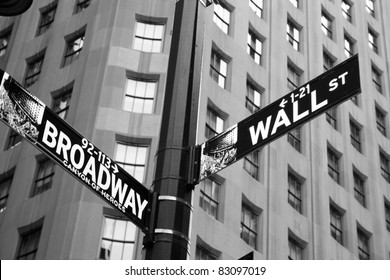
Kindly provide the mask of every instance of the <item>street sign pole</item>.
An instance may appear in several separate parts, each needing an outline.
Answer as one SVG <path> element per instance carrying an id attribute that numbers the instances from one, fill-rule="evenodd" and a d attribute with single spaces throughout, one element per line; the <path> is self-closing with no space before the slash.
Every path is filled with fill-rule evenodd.
<path id="1" fill-rule="evenodd" d="M 144 240 L 144 253 L 145 259 L 188 259 L 190 247 L 190 228 L 192 212 L 192 202 L 193 184 L 188 180 L 191 167 L 191 149 L 195 144 L 199 85 L 200 81 L 201 52 L 203 44 L 203 35 L 199 35 L 203 30 L 203 14 L 198 12 L 198 7 L 203 8 L 198 4 L 198 0 L 181 0 L 176 2 L 170 53 L 168 67 L 167 79 L 158 152 L 156 156 L 156 167 L 155 178 L 152 188 L 158 196 L 155 206 L 155 224 L 151 233 L 152 239 Z"/>

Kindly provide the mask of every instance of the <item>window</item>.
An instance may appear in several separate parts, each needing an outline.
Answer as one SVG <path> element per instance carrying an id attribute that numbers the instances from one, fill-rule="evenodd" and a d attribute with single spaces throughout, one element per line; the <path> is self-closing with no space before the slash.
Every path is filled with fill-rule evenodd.
<path id="1" fill-rule="evenodd" d="M 288 175 L 288 203 L 298 212 L 302 214 L 302 182 L 295 176 L 289 172 Z"/>
<path id="2" fill-rule="evenodd" d="M 350 57 L 354 54 L 354 44 L 352 40 L 346 36 L 344 38 L 344 52 L 348 59 Z"/>
<path id="3" fill-rule="evenodd" d="M 136 113 L 140 113 L 149 114 L 153 113 L 154 109 L 154 100 L 156 92 L 157 86 L 157 81 L 138 79 L 128 77 L 126 83 L 126 87 L 124 101 L 124 110 Z"/>
<path id="4" fill-rule="evenodd" d="M 328 173 L 331 178 L 336 182 L 339 184 L 340 183 L 340 179 L 339 160 L 339 156 L 333 151 L 329 148 L 328 149 L 327 153 L 328 157 Z"/>
<path id="5" fill-rule="evenodd" d="M 90 0 L 77 0 L 75 5 L 75 9 L 74 14 L 76 14 L 88 8 L 90 4 Z"/>
<path id="6" fill-rule="evenodd" d="M 351 143 L 354 148 L 358 151 L 360 152 L 362 151 L 361 146 L 361 129 L 354 121 L 350 120 L 350 127 L 351 133 L 350 135 L 351 139 Z"/>
<path id="7" fill-rule="evenodd" d="M 148 150 L 148 146 L 140 144 L 117 143 L 116 147 L 115 160 L 118 164 L 120 166 L 127 172 L 137 180 L 142 183 L 144 179 L 146 168 Z"/>
<path id="8" fill-rule="evenodd" d="M 332 27 L 332 21 L 328 15 L 326 15 L 323 11 L 321 18 L 321 26 L 322 30 L 326 36 L 330 38 L 331 39 L 333 38 Z"/>
<path id="9" fill-rule="evenodd" d="M 330 227 L 331 235 L 335 240 L 341 244 L 343 244 L 343 240 L 342 221 L 342 215 L 335 207 L 331 205 L 330 208 Z"/>
<path id="10" fill-rule="evenodd" d="M 380 158 L 381 174 L 385 179 L 389 184 L 390 182 L 390 169 L 388 156 L 383 153 L 384 152 L 380 152 Z"/>
<path id="11" fill-rule="evenodd" d="M 378 35 L 373 32 L 372 30 L 368 30 L 368 44 L 369 48 L 373 50 L 374 52 L 378 54 Z"/>
<path id="12" fill-rule="evenodd" d="M 344 0 L 343 0 L 341 4 L 342 12 L 342 14 L 347 21 L 352 22 L 352 12 L 351 8 L 352 8 L 350 3 Z"/>
<path id="13" fill-rule="evenodd" d="M 302 260 L 303 258 L 303 248 L 296 240 L 291 237 L 288 238 L 289 252 L 288 259 L 291 260 Z"/>
<path id="14" fill-rule="evenodd" d="M 202 184 L 201 183 L 200 196 L 199 206 L 208 214 L 218 220 L 219 201 L 221 186 L 220 182 L 219 184 L 215 179 L 206 178 Z"/>
<path id="15" fill-rule="evenodd" d="M 294 67 L 289 64 L 287 68 L 288 68 L 287 85 L 287 86 L 291 91 L 294 90 L 300 86 L 301 75 L 298 72 Z"/>
<path id="16" fill-rule="evenodd" d="M 40 20 L 38 27 L 37 34 L 36 36 L 38 36 L 44 33 L 49 29 L 51 25 L 54 20 L 55 15 L 57 6 L 57 4 L 53 5 L 50 5 L 42 10 Z"/>
<path id="17" fill-rule="evenodd" d="M 376 112 L 376 120 L 377 128 L 385 137 L 386 135 L 386 128 L 385 113 L 378 108 L 377 107 L 375 108 Z"/>
<path id="18" fill-rule="evenodd" d="M 76 37 L 66 42 L 66 48 L 63 63 L 62 67 L 63 66 L 64 67 L 70 64 L 79 57 L 84 44 L 85 35 L 83 32 L 83 34 Z"/>
<path id="19" fill-rule="evenodd" d="M 326 119 L 329 124 L 335 129 L 337 130 L 337 111 L 335 106 L 334 108 L 332 108 L 326 112 Z"/>
<path id="20" fill-rule="evenodd" d="M 39 162 L 38 165 L 38 170 L 36 175 L 32 193 L 31 197 L 39 194 L 51 188 L 52 183 L 55 172 L 55 163 L 51 160 L 49 158 L 45 158 Z"/>
<path id="21" fill-rule="evenodd" d="M 69 108 L 72 92 L 72 88 L 69 89 L 53 98 L 53 111 L 61 118 L 65 120 L 67 116 Z"/>
<path id="22" fill-rule="evenodd" d="M 241 217 L 241 232 L 240 237 L 248 244 L 252 247 L 256 249 L 257 244 L 256 239 L 257 241 L 257 234 L 258 230 L 257 226 L 258 222 L 258 214 L 257 214 L 245 204 L 242 204 Z"/>
<path id="23" fill-rule="evenodd" d="M 389 232 L 390 230 L 390 204 L 385 201 L 385 213 L 386 227 Z"/>
<path id="24" fill-rule="evenodd" d="M 287 40 L 292 46 L 295 50 L 299 51 L 300 49 L 300 31 L 292 21 L 288 20 L 287 25 Z"/>
<path id="25" fill-rule="evenodd" d="M 42 226 L 41 226 L 20 235 L 20 241 L 19 250 L 18 248 L 16 259 L 21 260 L 32 260 L 36 259 L 39 244 L 42 228 Z"/>
<path id="26" fill-rule="evenodd" d="M 293 148 L 299 152 L 301 152 L 301 128 L 299 127 L 295 129 L 289 131 L 287 137 L 288 142 Z"/>
<path id="27" fill-rule="evenodd" d="M 246 103 L 246 107 L 252 114 L 259 110 L 261 106 L 261 94 L 259 90 L 257 90 L 253 84 L 249 82 L 247 82 L 247 90 Z"/>
<path id="28" fill-rule="evenodd" d="M 334 59 L 329 55 L 325 52 L 323 54 L 323 66 L 324 72 L 329 70 L 334 67 Z"/>
<path id="29" fill-rule="evenodd" d="M 220 29 L 226 34 L 230 33 L 229 32 L 230 18 L 230 14 L 231 14 L 229 10 L 221 4 L 215 4 L 214 7 L 214 11 L 213 20 Z"/>
<path id="30" fill-rule="evenodd" d="M 382 93 L 382 89 L 381 74 L 376 68 L 372 67 L 372 80 L 374 84 L 374 86 L 379 93 Z"/>
<path id="31" fill-rule="evenodd" d="M 9 176 L 5 178 L 0 180 L 0 213 L 6 210 L 6 206 L 9 194 L 9 192 L 12 182 L 12 177 Z"/>
<path id="32" fill-rule="evenodd" d="M 103 227 L 103 232 L 100 251 L 99 259 L 108 260 L 128 260 L 132 259 L 134 247 L 136 227 L 133 223 L 127 220 L 115 217 L 108 216 L 104 216 Z"/>
<path id="33" fill-rule="evenodd" d="M 375 4 L 374 0 L 366 0 L 366 10 L 371 16 L 375 17 Z"/>
<path id="34" fill-rule="evenodd" d="M 259 151 L 257 150 L 248 154 L 244 159 L 244 168 L 254 179 L 258 180 L 259 162 Z"/>
<path id="35" fill-rule="evenodd" d="M 290 2 L 295 8 L 299 8 L 299 0 L 290 0 Z"/>
<path id="36" fill-rule="evenodd" d="M 0 32 L 0 57 L 4 56 L 6 53 L 7 48 L 9 43 L 10 37 L 11 35 L 12 27 L 6 29 L 4 33 L 4 31 Z"/>
<path id="37" fill-rule="evenodd" d="M 260 65 L 262 64 L 262 42 L 259 38 L 253 31 L 249 30 L 248 33 L 247 52 L 259 66 Z"/>
<path id="38" fill-rule="evenodd" d="M 41 71 L 43 63 L 44 57 L 44 55 L 38 55 L 38 57 L 29 62 L 27 62 L 27 67 L 26 74 L 24 82 L 25 87 L 28 87 L 32 85 L 36 82 L 38 81 Z"/>
<path id="39" fill-rule="evenodd" d="M 358 256 L 360 260 L 368 260 L 370 259 L 369 250 L 369 239 L 368 235 L 358 228 L 357 230 L 358 240 Z"/>
<path id="40" fill-rule="evenodd" d="M 228 63 L 217 51 L 213 50 L 212 49 L 211 58 L 210 71 L 210 75 L 213 79 L 213 80 L 217 82 L 220 87 L 225 89 L 226 88 L 227 68 Z"/>
<path id="41" fill-rule="evenodd" d="M 154 23 L 137 21 L 136 23 L 136 27 L 134 43 L 134 49 L 140 51 L 147 52 L 158 53 L 162 52 L 163 42 L 164 28 L 164 24 L 158 24 Z"/>
<path id="42" fill-rule="evenodd" d="M 249 0 L 249 6 L 255 13 L 258 17 L 262 18 L 263 16 L 263 0 Z"/>
<path id="43" fill-rule="evenodd" d="M 7 150 L 14 147 L 18 144 L 23 140 L 23 137 L 14 130 L 12 129 L 10 129 L 10 131 L 7 142 L 6 146 L 6 150 Z"/>
<path id="44" fill-rule="evenodd" d="M 218 258 L 202 246 L 201 246 L 197 244 L 196 249 L 195 260 L 217 260 Z"/>
<path id="45" fill-rule="evenodd" d="M 366 207 L 366 203 L 365 186 L 365 182 L 364 178 L 355 171 L 353 172 L 354 186 L 354 194 L 357 201 L 364 207 Z"/>
<path id="46" fill-rule="evenodd" d="M 222 132 L 223 132 L 224 128 L 224 120 L 217 112 L 210 108 L 209 107 L 207 111 L 206 128 L 206 138 L 209 139 L 213 137 Z"/>

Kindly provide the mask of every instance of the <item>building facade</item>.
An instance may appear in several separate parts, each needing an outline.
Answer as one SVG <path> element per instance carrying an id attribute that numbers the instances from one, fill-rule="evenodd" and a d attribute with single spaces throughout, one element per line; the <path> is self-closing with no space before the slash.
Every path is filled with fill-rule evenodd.
<path id="1" fill-rule="evenodd" d="M 362 93 L 246 157 L 195 186 L 193 194 L 190 259 L 238 259 L 252 252 L 255 259 L 390 259 L 390 149 L 388 112 L 390 108 L 389 60 L 390 34 L 389 26 L 390 2 L 382 0 L 219 0 L 220 4 L 198 8 L 205 18 L 197 135 L 198 144 L 221 132 L 353 55 L 359 54 Z M 95 0 L 57 1 L 39 0 L 21 16 L 0 19 L 0 66 L 147 187 L 153 186 L 155 157 L 159 137 L 175 4 L 174 0 L 125 0 L 109 1 Z M 134 225 L 6 126 L 0 123 L 0 259 L 142 259 L 142 235 Z"/>

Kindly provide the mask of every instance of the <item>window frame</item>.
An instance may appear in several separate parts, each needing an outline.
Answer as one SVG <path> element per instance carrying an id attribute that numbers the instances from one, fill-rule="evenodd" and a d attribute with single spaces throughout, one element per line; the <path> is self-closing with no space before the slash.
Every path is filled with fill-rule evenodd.
<path id="1" fill-rule="evenodd" d="M 321 18 L 321 28 L 323 32 L 329 39 L 333 39 L 333 21 L 332 19 L 326 12 L 322 11 Z"/>
<path id="2" fill-rule="evenodd" d="M 294 208 L 298 213 L 303 214 L 302 199 L 303 201 L 303 181 L 296 176 L 292 173 L 288 171 L 288 202 L 292 208 Z"/>
<path id="3" fill-rule="evenodd" d="M 341 10 L 342 14 L 347 21 L 351 23 L 352 23 L 352 4 L 350 2 L 343 0 L 342 0 L 341 5 Z M 350 7 L 346 10 L 346 6 Z"/>
<path id="4" fill-rule="evenodd" d="M 76 35 L 71 35 L 71 37 L 67 39 L 65 39 L 66 43 L 63 59 L 62 66 L 60 67 L 65 67 L 71 64 L 80 57 L 80 54 L 84 46 L 85 42 L 85 30 L 83 31 L 78 31 Z M 78 49 L 74 49 L 75 46 L 78 46 Z"/>
<path id="5" fill-rule="evenodd" d="M 264 8 L 264 0 L 249 0 L 249 6 L 252 10 L 259 18 L 263 18 Z"/>
<path id="6" fill-rule="evenodd" d="M 357 229 L 358 245 L 358 256 L 360 260 L 369 260 L 370 258 L 370 250 L 369 241 L 370 237 L 361 229 L 359 228 Z"/>
<path id="7" fill-rule="evenodd" d="M 354 190 L 354 196 L 357 201 L 364 207 L 366 207 L 366 195 L 365 178 L 358 173 L 358 172 L 354 170 L 353 172 Z"/>
<path id="8" fill-rule="evenodd" d="M 259 150 L 256 150 L 248 154 L 244 157 L 244 161 L 243 166 L 244 170 L 252 177 L 257 180 L 259 180 L 259 166 L 260 154 Z"/>
<path id="9" fill-rule="evenodd" d="M 289 63 L 288 62 L 287 69 L 287 86 L 290 90 L 294 90 L 298 88 L 300 86 L 301 82 L 302 75 L 301 74 L 297 69 L 297 68 Z"/>
<path id="10" fill-rule="evenodd" d="M 28 62 L 27 60 L 27 63 L 26 72 L 24 80 L 24 86 L 27 88 L 31 86 L 37 82 L 41 73 L 43 65 L 44 59 L 44 52 L 42 52 Z"/>
<path id="11" fill-rule="evenodd" d="M 340 212 L 336 207 L 331 204 L 330 207 L 330 231 L 331 235 L 336 241 L 342 245 L 343 245 L 343 220 L 342 222 L 343 217 L 343 213 Z"/>
<path id="12" fill-rule="evenodd" d="M 389 202 L 385 200 L 384 206 L 385 208 L 385 218 L 387 232 L 388 230 L 390 233 L 390 204 Z"/>
<path id="13" fill-rule="evenodd" d="M 219 220 L 220 213 L 220 201 L 222 188 L 222 184 L 216 179 L 213 177 L 209 177 L 204 180 L 200 187 L 199 206 L 210 216 L 216 219 L 217 220 Z M 211 182 L 211 192 L 209 195 L 207 189 L 206 191 L 206 186 L 207 182 Z M 213 213 L 211 205 L 215 205 L 215 213 Z M 206 200 L 209 206 L 209 208 L 205 207 L 205 202 Z M 215 196 L 212 194 L 216 193 L 216 195 Z"/>
<path id="14" fill-rule="evenodd" d="M 336 130 L 337 130 L 338 126 L 337 128 L 337 107 L 334 107 L 326 111 L 326 119 L 330 126 Z"/>
<path id="15" fill-rule="evenodd" d="M 144 183 L 146 179 L 148 163 L 149 162 L 150 144 L 143 141 L 135 142 L 137 141 L 128 141 L 120 139 L 117 139 L 116 142 L 114 158 L 115 162 L 138 181 L 141 183 Z M 139 149 L 142 149 L 141 155 L 144 160 L 142 163 L 140 160 L 138 157 Z M 133 154 L 129 154 L 130 151 L 128 149 L 135 150 L 135 157 Z M 141 168 L 142 174 L 142 178 L 140 178 L 140 174 L 137 174 L 138 171 L 139 173 Z M 131 160 L 127 157 L 130 156 Z M 123 145 L 123 148 L 119 147 Z M 122 153 L 124 154 L 122 158 Z M 118 153 L 122 152 L 121 154 Z"/>
<path id="16" fill-rule="evenodd" d="M 135 247 L 135 243 L 137 232 L 137 227 L 130 221 L 125 217 L 115 215 L 110 213 L 111 211 L 104 209 L 106 213 L 103 214 L 102 227 L 102 232 L 100 240 L 99 254 L 98 259 L 107 260 L 107 258 L 103 258 L 106 256 L 106 250 L 110 249 L 109 251 L 111 255 L 113 250 L 112 250 L 114 243 L 121 245 L 121 256 L 120 260 L 125 260 L 124 256 L 126 245 L 132 244 L 131 252 L 131 256 L 130 260 L 132 260 L 134 255 Z M 119 238 L 115 236 L 117 232 L 116 231 L 117 222 L 124 222 L 124 229 L 123 238 L 119 239 Z M 105 232 L 108 219 L 113 221 L 113 229 L 111 237 L 106 237 Z M 103 248 L 103 242 L 111 243 L 110 244 L 109 248 Z M 130 235 L 128 241 L 126 238 L 127 232 L 130 228 Z M 113 260 L 109 254 L 108 256 L 108 260 Z"/>
<path id="17" fill-rule="evenodd" d="M 217 50 L 213 48 L 211 53 L 210 66 L 210 73 L 209 73 L 211 77 L 218 85 L 220 87 L 224 89 L 227 89 L 227 81 L 228 69 L 229 61 Z"/>
<path id="18" fill-rule="evenodd" d="M 303 260 L 304 247 L 294 238 L 290 236 L 288 238 L 288 246 L 289 252 L 288 259 L 291 260 Z M 295 254 L 292 254 L 293 253 Z"/>
<path id="19" fill-rule="evenodd" d="M 39 247 L 40 240 L 42 233 L 42 229 L 43 225 L 38 226 L 34 227 L 28 231 L 23 233 L 19 232 L 19 243 L 15 259 L 19 260 L 31 256 L 31 259 L 32 260 L 36 259 L 37 254 Z M 29 246 L 29 242 L 31 242 L 31 240 L 34 241 L 34 245 L 29 251 L 22 253 L 23 248 L 29 249 L 27 248 L 31 247 Z M 31 238 L 32 235 L 35 239 Z M 24 243 L 27 243 L 27 245 L 24 245 Z M 30 258 L 26 258 L 26 259 L 30 259 Z"/>
<path id="20" fill-rule="evenodd" d="M 366 10 L 371 16 L 375 18 L 376 17 L 376 13 L 375 0 L 366 0 L 365 2 L 365 6 Z"/>
<path id="21" fill-rule="evenodd" d="M 368 45 L 370 49 L 374 51 L 374 53 L 379 54 L 379 41 L 378 34 L 370 28 L 368 30 Z"/>
<path id="22" fill-rule="evenodd" d="M 206 114 L 206 123 L 205 136 L 208 140 L 219 134 L 223 132 L 225 128 L 225 118 L 218 112 L 213 108 L 209 106 L 208 106 Z M 215 126 L 213 125 L 215 122 Z"/>
<path id="23" fill-rule="evenodd" d="M 355 44 L 353 40 L 349 36 L 345 35 L 344 36 L 344 54 L 349 58 L 353 56 L 355 52 Z"/>
<path id="24" fill-rule="evenodd" d="M 68 114 L 72 97 L 72 95 L 73 87 L 64 90 L 60 93 L 55 96 L 53 96 L 52 107 L 53 112 L 57 114 L 58 116 L 64 120 L 65 120 Z M 65 107 L 61 108 L 62 104 L 65 100 Z"/>
<path id="25" fill-rule="evenodd" d="M 382 110 L 376 106 L 375 108 L 376 112 L 376 120 L 377 128 L 382 135 L 386 137 L 387 136 L 386 125 L 386 113 Z"/>
<path id="26" fill-rule="evenodd" d="M 372 81 L 376 90 L 381 94 L 383 94 L 382 76 L 382 73 L 376 67 L 372 66 Z"/>
<path id="27" fill-rule="evenodd" d="M 126 75 L 126 81 L 125 90 L 123 102 L 123 110 L 130 112 L 144 114 L 154 114 L 155 110 L 155 104 L 158 88 L 159 78 L 155 77 L 137 77 Z M 140 95 L 141 91 L 137 91 L 139 83 L 145 83 L 145 90 Z M 131 93 L 129 93 L 129 85 L 132 81 L 135 83 L 134 91 Z M 142 103 L 142 110 L 140 111 L 135 110 L 135 105 L 138 104 L 137 101 Z M 148 89 L 149 87 L 153 87 L 153 95 L 150 95 Z M 150 104 L 147 107 L 146 104 Z"/>
<path id="28" fill-rule="evenodd" d="M 287 41 L 297 52 L 301 51 L 301 43 L 300 45 L 301 37 L 301 31 L 297 24 L 295 23 L 290 19 L 288 19 L 287 22 L 286 31 L 287 29 Z"/>
<path id="29" fill-rule="evenodd" d="M 138 18 L 136 19 L 133 44 L 133 49 L 141 52 L 150 53 L 162 53 L 164 48 L 164 39 L 166 27 L 166 21 L 161 20 L 145 19 Z M 148 27 L 153 29 L 153 36 L 146 35 Z M 150 49 L 144 46 L 144 42 L 150 43 Z M 156 34 L 156 29 L 161 29 L 161 34 Z M 140 27 L 141 24 L 146 26 L 143 28 Z M 155 47 L 155 43 L 160 45 Z"/>
<path id="30" fill-rule="evenodd" d="M 380 163 L 381 173 L 382 177 L 386 180 L 386 182 L 390 183 L 390 163 L 389 156 L 382 151 L 380 151 Z"/>
<path id="31" fill-rule="evenodd" d="M 231 22 L 231 16 L 232 12 L 223 2 L 219 1 L 219 4 L 214 4 L 213 19 L 213 21 L 223 33 L 228 34 L 226 35 L 230 34 Z"/>
<path id="32" fill-rule="evenodd" d="M 52 160 L 46 156 L 42 156 L 41 159 L 38 160 L 37 164 L 36 173 L 35 175 L 30 197 L 33 197 L 39 195 L 44 192 L 48 190 L 52 187 L 55 171 L 56 163 Z M 38 186 L 42 181 L 43 183 L 44 184 Z M 43 177 L 38 177 L 42 173 Z M 41 171 L 43 167 L 43 174 Z M 48 182 L 45 180 L 49 179 L 49 181 Z"/>
<path id="33" fill-rule="evenodd" d="M 341 176 L 340 163 L 340 159 L 341 157 L 333 150 L 332 150 L 329 146 L 327 150 L 328 168 L 328 174 L 337 184 L 341 184 Z"/>
<path id="34" fill-rule="evenodd" d="M 259 233 L 259 214 L 250 207 L 250 206 L 243 202 L 241 206 L 241 219 L 240 234 L 240 238 L 246 242 L 247 244 L 255 249 L 257 249 L 257 240 Z M 245 218 L 247 213 L 249 216 L 249 225 L 245 223 L 247 222 Z M 247 234 L 247 239 L 245 234 Z"/>
<path id="35" fill-rule="evenodd" d="M 10 190 L 12 185 L 13 178 L 13 174 L 11 175 L 5 176 L 5 177 L 0 179 L 0 213 L 4 212 L 5 211 L 7 207 L 7 203 L 9 195 Z"/>
<path id="36" fill-rule="evenodd" d="M 287 140 L 290 145 L 297 151 L 301 153 L 302 147 L 302 131 L 301 133 L 302 127 L 300 126 L 289 131 L 287 135 Z"/>
<path id="37" fill-rule="evenodd" d="M 245 106 L 252 114 L 260 110 L 261 109 L 262 101 L 261 103 L 262 97 L 262 90 L 259 90 L 252 82 L 248 81 L 247 82 L 247 92 L 246 97 Z"/>
<path id="38" fill-rule="evenodd" d="M 58 0 L 53 3 L 55 4 L 50 4 L 47 6 L 41 9 L 40 16 L 40 18 L 36 34 L 36 38 L 37 37 L 45 33 L 46 31 L 50 29 L 52 23 L 54 22 L 56 13 L 57 5 Z M 52 15 L 49 14 L 53 13 L 52 14 Z"/>
<path id="39" fill-rule="evenodd" d="M 253 60 L 256 64 L 261 65 L 262 65 L 263 53 L 263 41 L 260 36 L 256 34 L 253 30 L 249 29 L 248 32 L 247 53 Z"/>
<path id="40" fill-rule="evenodd" d="M 11 24 L 11 25 L 0 31 L 0 58 L 6 55 L 7 53 L 7 49 L 9 45 L 10 39 L 12 34 L 13 24 Z"/>
<path id="41" fill-rule="evenodd" d="M 15 147 L 21 143 L 22 143 L 23 139 L 23 137 L 17 132 L 14 129 L 10 128 L 9 131 L 8 137 L 6 143 L 5 150 L 7 150 L 11 149 Z"/>
<path id="42" fill-rule="evenodd" d="M 74 13 L 75 14 L 79 13 L 88 8 L 90 4 L 91 0 L 76 0 L 75 4 Z"/>
<path id="43" fill-rule="evenodd" d="M 350 120 L 350 137 L 352 146 L 359 152 L 362 153 L 362 134 L 361 130 L 362 130 L 361 126 L 351 119 Z"/>

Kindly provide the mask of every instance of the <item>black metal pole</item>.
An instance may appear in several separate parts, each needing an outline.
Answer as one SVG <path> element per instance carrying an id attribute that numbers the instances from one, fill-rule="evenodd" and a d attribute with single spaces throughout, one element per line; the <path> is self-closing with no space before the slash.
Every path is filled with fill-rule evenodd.
<path id="1" fill-rule="evenodd" d="M 176 3 L 166 86 L 158 153 L 156 155 L 156 164 L 155 179 L 153 185 L 153 190 L 156 194 L 151 215 L 151 233 L 144 241 L 144 259 L 164 260 L 175 259 L 188 259 L 190 247 L 190 229 L 192 210 L 192 198 L 193 186 L 189 177 L 192 153 L 190 147 L 195 145 L 201 58 L 200 54 L 203 43 L 203 35 L 197 36 L 197 32 L 203 32 L 203 25 L 198 30 L 198 0 L 180 0 Z"/>

